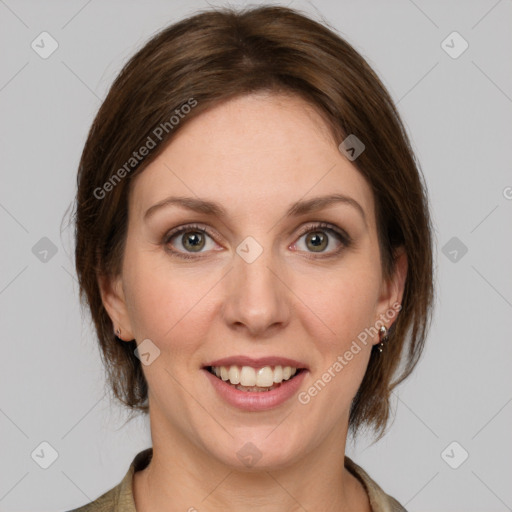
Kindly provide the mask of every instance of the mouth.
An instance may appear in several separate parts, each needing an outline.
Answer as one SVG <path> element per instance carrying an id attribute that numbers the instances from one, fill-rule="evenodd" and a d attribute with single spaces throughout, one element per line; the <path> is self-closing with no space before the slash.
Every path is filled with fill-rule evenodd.
<path id="1" fill-rule="evenodd" d="M 214 365 L 206 366 L 203 368 L 220 380 L 240 391 L 252 393 L 265 392 L 269 392 L 282 386 L 283 384 L 296 378 L 307 369 L 305 368 L 287 365 L 267 365 L 258 367 L 245 365 L 233 365 Z"/>

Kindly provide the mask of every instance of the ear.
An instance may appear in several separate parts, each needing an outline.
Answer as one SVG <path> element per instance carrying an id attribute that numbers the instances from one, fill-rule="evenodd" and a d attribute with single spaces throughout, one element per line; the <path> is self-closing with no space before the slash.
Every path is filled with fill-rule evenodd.
<path id="1" fill-rule="evenodd" d="M 128 313 L 122 283 L 121 275 L 115 276 L 110 276 L 102 275 L 97 277 L 101 296 L 103 304 L 113 324 L 114 330 L 118 327 L 121 331 L 119 338 L 125 341 L 130 341 L 135 338 Z"/>
<path id="2" fill-rule="evenodd" d="M 380 295 L 378 303 L 378 318 L 384 321 L 385 325 L 389 329 L 396 319 L 397 308 L 396 305 L 402 303 L 408 267 L 407 255 L 403 246 L 401 246 L 395 250 L 393 255 L 394 259 L 394 270 L 393 275 L 383 281 Z M 389 316 L 390 311 L 395 312 L 393 316 Z"/>

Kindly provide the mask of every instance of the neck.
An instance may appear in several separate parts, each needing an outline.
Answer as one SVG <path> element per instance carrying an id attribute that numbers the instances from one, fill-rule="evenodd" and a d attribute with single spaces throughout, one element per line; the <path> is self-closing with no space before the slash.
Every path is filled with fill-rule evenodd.
<path id="1" fill-rule="evenodd" d="M 147 512 L 154 510 L 176 511 L 270 512 L 320 510 L 324 512 L 338 512 L 356 510 L 363 512 L 372 512 L 366 492 L 357 478 L 344 468 L 344 457 L 346 432 L 334 432 L 320 444 L 302 458 L 278 467 L 235 467 L 223 463 L 192 443 L 187 435 L 156 427 L 164 423 L 151 420 L 153 447 L 153 457 L 148 467 L 135 473 L 133 483 L 134 496 L 137 512 Z"/>

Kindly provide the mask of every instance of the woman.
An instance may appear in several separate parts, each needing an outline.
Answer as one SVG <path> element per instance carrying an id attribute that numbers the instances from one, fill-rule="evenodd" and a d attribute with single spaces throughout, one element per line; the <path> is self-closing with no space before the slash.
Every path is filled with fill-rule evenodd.
<path id="1" fill-rule="evenodd" d="M 411 373 L 420 356 L 429 325 L 433 295 L 431 226 L 425 187 L 406 134 L 389 94 L 361 55 L 331 30 L 289 8 L 272 6 L 237 11 L 229 9 L 205 11 L 169 27 L 154 37 L 129 61 L 115 81 L 92 126 L 80 162 L 76 208 L 76 266 L 83 298 L 91 310 L 113 394 L 133 411 L 149 413 L 153 447 L 138 454 L 121 483 L 79 511 L 221 510 L 400 511 L 406 510 L 345 454 L 347 435 L 369 427 L 382 438 L 389 416 L 389 396 L 394 387 Z"/>

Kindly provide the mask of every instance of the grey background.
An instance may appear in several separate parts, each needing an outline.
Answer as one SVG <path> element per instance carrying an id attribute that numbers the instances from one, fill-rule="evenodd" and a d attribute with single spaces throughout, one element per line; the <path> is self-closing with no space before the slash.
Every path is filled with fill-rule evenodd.
<path id="1" fill-rule="evenodd" d="M 511 345 L 512 281 L 511 262 L 512 179 L 510 155 L 512 128 L 512 1 L 449 1 L 293 1 L 290 5 L 325 19 L 365 56 L 392 93 L 408 130 L 427 182 L 435 224 L 438 293 L 435 316 L 424 355 L 414 375 L 395 392 L 396 418 L 387 436 L 374 446 L 366 437 L 346 450 L 388 493 L 396 497 L 409 511 L 512 511 L 512 414 Z M 0 365 L 0 511 L 64 511 L 90 501 L 120 482 L 135 454 L 151 444 L 147 421 L 140 418 L 124 426 L 125 413 L 105 396 L 103 369 L 88 318 L 81 319 L 73 261 L 72 231 L 64 215 L 74 196 L 77 163 L 93 116 L 123 63 L 158 29 L 209 4 L 196 1 L 59 1 L 47 2 L 0 0 L 0 137 L 1 159 L 0 217 L 2 240 L 0 255 L 0 303 L 2 346 Z M 30 46 L 43 30 L 49 32 L 60 46 L 48 59 L 42 59 Z M 440 45 L 455 30 L 469 43 L 469 48 L 455 60 Z M 59 455 L 49 469 L 42 469 L 30 455 L 46 440 Z M 463 448 L 470 456 L 457 470 L 446 464 L 460 462 Z M 50 239 L 58 252 L 44 254 L 47 244 Z M 461 445 L 443 452 L 453 440 Z M 461 47 L 458 41 L 449 44 L 456 50 Z"/>

